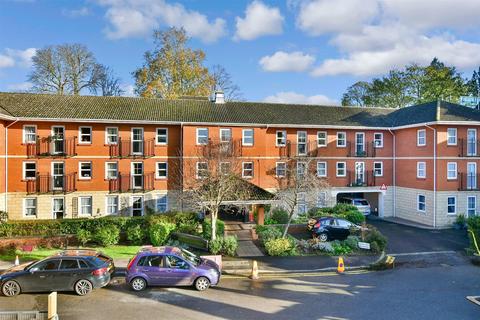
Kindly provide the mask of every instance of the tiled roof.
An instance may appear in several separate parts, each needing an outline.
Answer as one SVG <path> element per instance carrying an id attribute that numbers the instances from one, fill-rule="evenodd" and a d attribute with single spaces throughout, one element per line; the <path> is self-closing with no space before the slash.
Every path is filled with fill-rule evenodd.
<path id="1" fill-rule="evenodd" d="M 120 120 L 162 122 L 253 124 L 276 125 L 325 125 L 350 127 L 354 126 L 369 127 L 389 127 L 436 121 L 438 115 L 441 121 L 466 121 L 471 120 L 480 121 L 480 112 L 466 107 L 444 102 L 440 102 L 440 110 L 437 116 L 437 102 L 430 103 L 399 109 L 354 107 L 284 104 L 249 102 L 228 102 L 224 104 L 216 104 L 204 99 L 190 99 L 172 100 L 124 97 L 77 96 L 21 93 L 0 93 L 0 114 L 22 118 Z"/>

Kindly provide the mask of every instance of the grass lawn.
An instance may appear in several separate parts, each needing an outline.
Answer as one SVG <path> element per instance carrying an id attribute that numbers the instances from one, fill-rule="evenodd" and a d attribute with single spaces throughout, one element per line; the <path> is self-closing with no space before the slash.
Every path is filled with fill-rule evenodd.
<path id="1" fill-rule="evenodd" d="M 21 262 L 25 262 L 42 259 L 49 256 L 55 254 L 63 249 L 50 249 L 38 248 L 30 252 L 24 252 L 20 250 L 13 251 L 13 250 L 2 252 L 0 252 L 0 260 L 11 262 L 15 261 L 15 256 L 18 255 Z M 108 247 L 93 247 L 93 249 L 100 251 L 115 259 L 128 259 L 133 257 L 139 250 L 142 247 L 140 246 L 115 245 Z M 71 249 L 82 249 L 82 247 L 75 247 Z"/>

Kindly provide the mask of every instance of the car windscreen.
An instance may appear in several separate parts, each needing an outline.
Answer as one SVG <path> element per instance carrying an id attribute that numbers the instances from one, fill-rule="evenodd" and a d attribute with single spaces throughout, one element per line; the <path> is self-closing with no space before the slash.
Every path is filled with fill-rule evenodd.
<path id="1" fill-rule="evenodd" d="M 354 204 L 356 205 L 367 206 L 369 205 L 367 201 L 365 200 L 354 200 Z"/>
<path id="2" fill-rule="evenodd" d="M 103 259 L 99 258 L 101 257 L 95 256 L 88 256 L 90 257 L 86 257 L 85 260 L 88 260 L 90 264 L 96 267 L 98 267 L 103 265 L 109 260 Z"/>
<path id="3" fill-rule="evenodd" d="M 198 256 L 191 252 L 185 249 L 181 249 L 181 255 L 183 258 L 196 266 L 200 264 L 201 263 L 201 259 Z"/>

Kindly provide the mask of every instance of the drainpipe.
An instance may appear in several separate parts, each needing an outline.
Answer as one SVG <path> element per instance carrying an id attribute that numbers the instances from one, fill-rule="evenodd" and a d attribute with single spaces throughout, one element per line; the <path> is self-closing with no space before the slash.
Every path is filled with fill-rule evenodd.
<path id="1" fill-rule="evenodd" d="M 5 212 L 9 213 L 8 212 L 8 185 L 8 128 L 13 125 L 19 121 L 19 119 L 14 119 L 16 120 L 5 127 L 5 192 L 4 199 L 5 203 L 4 208 L 5 206 Z"/>
<path id="2" fill-rule="evenodd" d="M 396 137 L 392 130 L 390 129 L 388 129 L 393 138 L 393 175 L 392 173 L 393 179 L 393 217 L 396 217 Z"/>
<path id="3" fill-rule="evenodd" d="M 433 210 L 433 227 L 436 228 L 437 198 L 437 172 L 436 168 L 437 162 L 437 133 L 436 129 L 426 124 L 425 123 L 425 127 L 430 129 L 433 130 L 434 134 L 434 146 L 433 150 L 434 166 L 434 177 L 433 175 L 434 181 L 433 179 L 434 186 L 433 191 L 434 195 Z"/>
<path id="4" fill-rule="evenodd" d="M 180 209 L 183 213 L 184 205 L 184 199 L 183 201 L 184 193 L 184 181 L 183 177 L 184 173 L 184 169 L 183 165 L 184 163 L 183 159 L 184 155 L 183 140 L 184 140 L 183 136 L 184 132 L 183 133 L 184 128 L 184 124 L 182 121 L 180 124 L 181 131 L 180 134 L 180 148 L 179 163 L 180 169 L 179 171 L 181 188 L 180 193 L 181 191 L 180 200 Z"/>

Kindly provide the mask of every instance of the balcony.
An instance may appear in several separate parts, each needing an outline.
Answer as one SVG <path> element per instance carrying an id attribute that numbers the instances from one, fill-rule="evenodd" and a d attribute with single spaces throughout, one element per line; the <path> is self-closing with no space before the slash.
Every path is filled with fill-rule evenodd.
<path id="1" fill-rule="evenodd" d="M 76 149 L 77 137 L 62 138 L 57 136 L 39 137 L 38 135 L 35 142 L 37 143 L 27 144 L 27 157 L 31 158 L 38 157 L 71 157 L 76 155 Z"/>
<path id="2" fill-rule="evenodd" d="M 27 179 L 26 184 L 27 194 L 45 194 L 50 193 L 54 194 L 59 193 L 68 193 L 76 191 L 76 173 L 71 173 L 66 175 L 54 176 L 46 174 L 37 174 L 36 179 L 28 180 Z"/>
<path id="3" fill-rule="evenodd" d="M 458 176 L 458 184 L 459 182 L 458 189 L 460 191 L 478 191 L 480 190 L 479 183 L 479 174 L 471 173 L 459 173 Z"/>
<path id="4" fill-rule="evenodd" d="M 120 137 L 117 144 L 111 144 L 109 147 L 109 153 L 111 158 L 134 158 L 141 157 L 145 158 L 154 156 L 155 139 L 154 138 L 146 140 L 134 141 L 127 139 L 122 139 Z"/>
<path id="5" fill-rule="evenodd" d="M 207 144 L 201 146 L 201 153 L 204 158 L 233 157 L 238 157 L 242 156 L 242 142 L 240 139 L 236 140 L 231 140 L 226 142 L 222 142 L 218 140 L 209 139 Z"/>
<path id="6" fill-rule="evenodd" d="M 464 139 L 460 138 L 459 140 L 458 138 L 459 157 L 475 157 L 480 156 L 479 147 L 480 147 L 479 143 L 480 141 L 478 140 L 472 140 Z"/>
<path id="7" fill-rule="evenodd" d="M 278 152 L 279 157 L 283 158 L 300 157 L 319 157 L 321 148 L 318 147 L 317 141 L 309 141 L 305 143 L 292 143 L 291 141 L 287 141 L 285 145 L 281 146 L 277 146 Z"/>
<path id="8" fill-rule="evenodd" d="M 142 175 L 138 175 L 124 174 L 119 173 L 118 178 L 108 180 L 109 186 L 109 192 L 112 193 L 135 192 L 146 192 L 154 190 L 154 172 L 150 172 Z"/>
<path id="9" fill-rule="evenodd" d="M 375 142 L 367 143 L 366 143 L 363 149 L 363 151 L 361 148 L 357 148 L 356 144 L 355 143 L 347 142 L 347 149 L 348 153 L 347 156 L 350 157 L 375 157 L 376 155 L 376 149 L 374 143 Z"/>
<path id="10" fill-rule="evenodd" d="M 356 176 L 356 172 L 354 171 L 349 171 L 347 172 L 347 176 L 348 180 L 347 187 L 366 187 L 375 186 L 376 184 L 376 178 L 373 172 L 373 170 L 366 170 L 363 175 L 363 179 L 358 179 Z"/>

